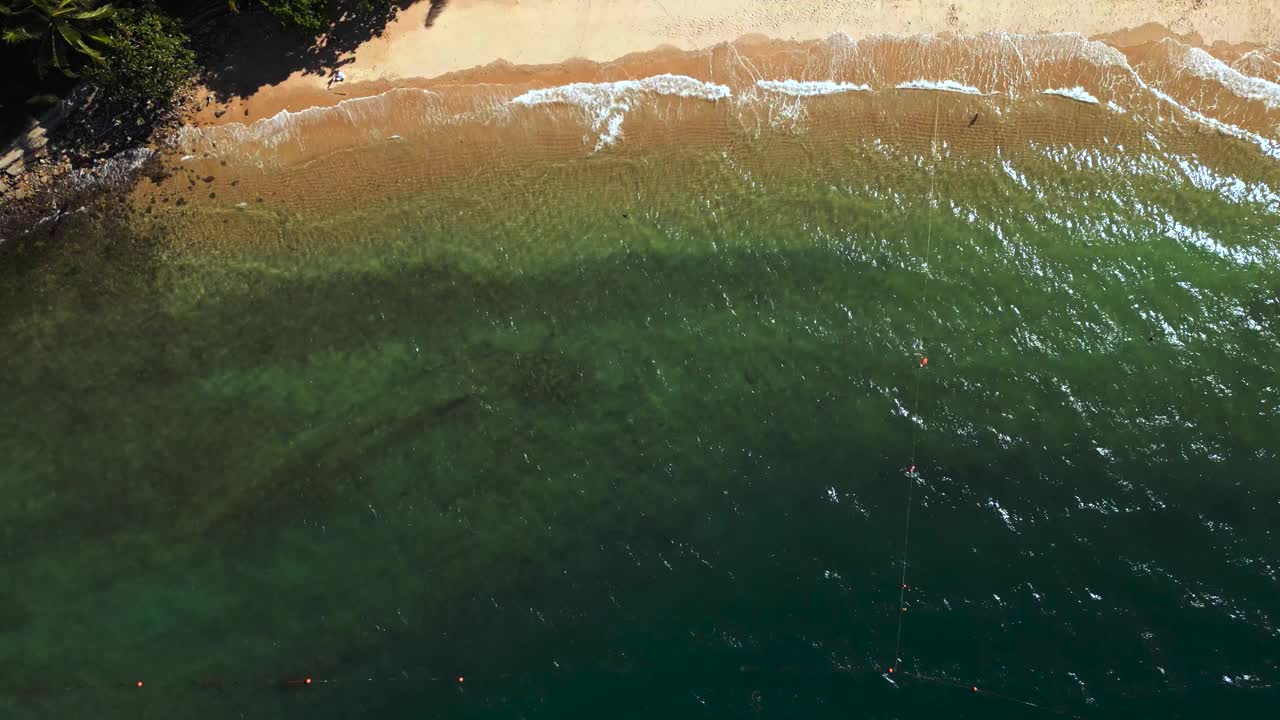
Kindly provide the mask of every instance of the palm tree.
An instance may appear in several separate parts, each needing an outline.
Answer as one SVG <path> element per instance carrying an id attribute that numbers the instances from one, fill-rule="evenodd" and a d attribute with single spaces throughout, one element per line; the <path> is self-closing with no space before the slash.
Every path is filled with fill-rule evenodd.
<path id="1" fill-rule="evenodd" d="M 103 62 L 104 58 L 97 47 L 111 45 L 110 39 L 99 31 L 100 24 L 114 16 L 117 11 L 111 4 L 97 5 L 97 0 L 0 0 L 0 15 L 4 20 L 4 27 L 0 34 L 0 40 L 12 44 L 40 42 L 36 68 L 42 76 L 48 67 L 54 67 L 68 75 L 75 75 L 69 51 L 83 55 L 97 62 Z"/>

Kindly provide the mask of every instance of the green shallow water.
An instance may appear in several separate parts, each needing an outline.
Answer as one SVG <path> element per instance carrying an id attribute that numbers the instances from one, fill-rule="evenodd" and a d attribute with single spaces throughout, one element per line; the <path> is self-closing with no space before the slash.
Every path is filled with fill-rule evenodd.
<path id="1" fill-rule="evenodd" d="M 300 214 L 275 209 L 211 210 L 144 223 L 78 215 L 48 241 L 11 242 L 4 250 L 0 518 L 0 705 L 10 717 L 291 717 L 837 716 L 1038 715 L 1010 697 L 1073 713 L 1255 711 L 1274 701 L 1278 638 L 1280 390 L 1275 359 L 1280 331 L 1280 185 L 1274 164 L 1223 138 L 1205 142 L 1215 161 L 1145 149 L 1103 153 L 1041 144 L 996 157 L 913 150 L 841 137 L 765 135 L 724 150 L 618 148 L 591 158 L 497 169 L 425 191 Z M 910 570 L 899 669 L 956 684 L 880 676 L 893 661 L 904 525 L 913 459 Z M 222 224 L 225 243 L 189 243 Z"/>

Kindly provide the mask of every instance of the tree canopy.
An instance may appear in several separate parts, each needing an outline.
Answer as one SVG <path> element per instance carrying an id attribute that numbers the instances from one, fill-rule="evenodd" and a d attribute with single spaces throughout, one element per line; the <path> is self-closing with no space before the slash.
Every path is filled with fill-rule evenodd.
<path id="1" fill-rule="evenodd" d="M 112 111 L 126 117 L 112 118 L 112 122 L 144 123 L 161 115 L 194 80 L 201 80 L 218 96 L 248 92 L 260 85 L 278 81 L 294 70 L 323 72 L 335 65 L 341 55 L 377 33 L 409 0 L 0 0 L 0 61 L 6 69 L 6 80 L 0 84 L 0 140 L 21 129 L 31 115 L 85 82 L 102 90 L 93 96 L 111 100 Z M 445 3 L 433 0 L 432 18 Z M 321 33 L 329 37 L 325 44 L 314 43 Z"/>
<path id="2" fill-rule="evenodd" d="M 0 0 L 0 39 L 7 45 L 27 48 L 38 72 L 42 74 L 51 68 L 74 77 L 90 62 L 103 63 L 115 47 L 109 33 L 112 19 L 124 11 L 134 10 L 159 17 L 164 16 L 173 21 L 165 24 L 175 36 L 180 35 L 183 22 L 202 13 L 210 6 L 194 7 L 188 2 L 156 2 L 152 0 L 119 0 L 112 2 L 97 0 Z M 334 0 L 224 0 L 227 10 L 238 13 L 250 2 L 255 3 L 273 15 L 285 26 L 312 37 L 329 29 L 350 4 L 366 8 L 391 8 L 403 4 L 394 0 L 356 0 L 349 2 Z"/>
<path id="3" fill-rule="evenodd" d="M 37 114 L 79 86 L 87 91 L 78 97 L 93 97 L 93 108 L 81 108 L 89 117 L 78 119 L 81 129 L 96 125 L 92 143 L 99 146 L 101 135 L 111 135 L 120 141 L 136 142 L 158 118 L 169 117 L 188 88 L 200 82 L 216 97 L 245 94 L 298 72 L 324 73 L 336 67 L 362 42 L 379 34 L 398 11 L 416 0 L 0 0 L 0 63 L 5 69 L 5 81 L 0 83 L 0 142 L 29 126 Z M 428 25 L 444 7 L 445 0 L 432 0 Z M 110 134 L 96 131 L 105 127 L 115 128 Z"/>
<path id="4" fill-rule="evenodd" d="M 197 74 L 195 55 L 188 46 L 186 36 L 170 17 L 151 11 L 127 11 L 114 15 L 109 34 L 111 49 L 102 60 L 91 66 L 86 73 L 86 78 L 110 95 L 110 102 L 117 107 L 130 109 L 144 120 L 163 109 L 168 100 L 184 89 Z"/>

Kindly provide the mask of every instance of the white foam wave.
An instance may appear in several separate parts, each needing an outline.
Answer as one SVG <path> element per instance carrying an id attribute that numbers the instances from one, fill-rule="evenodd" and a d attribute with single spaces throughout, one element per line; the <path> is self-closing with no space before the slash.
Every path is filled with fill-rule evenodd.
<path id="1" fill-rule="evenodd" d="M 599 150 L 620 140 L 627 115 L 656 95 L 719 101 L 738 93 L 744 80 L 756 90 L 741 90 L 744 106 L 758 101 L 770 105 L 772 124 L 794 123 L 804 112 L 803 104 L 789 100 L 842 93 L 875 91 L 873 86 L 958 93 L 972 96 L 1046 94 L 1106 107 L 1114 113 L 1143 112 L 1127 91 L 1120 73 L 1194 121 L 1260 146 L 1267 155 L 1280 158 L 1280 142 L 1205 114 L 1192 102 L 1185 106 L 1160 89 L 1155 77 L 1149 86 L 1118 49 L 1077 34 L 1019 35 L 1000 33 L 946 39 L 873 36 L 856 40 L 840 34 L 827 39 L 836 55 L 831 73 L 849 80 L 760 79 L 730 72 L 733 87 L 674 73 L 605 83 L 577 83 L 523 91 L 500 88 L 461 101 L 452 95 L 411 88 L 393 89 L 381 95 L 348 99 L 335 105 L 282 113 L 250 124 L 231 123 L 211 128 L 183 128 L 179 150 L 195 157 L 238 152 L 270 161 L 279 146 L 287 146 L 309 156 L 396 137 L 423 125 L 512 118 L 512 111 L 524 107 L 564 104 L 584 117 L 590 130 L 587 141 Z M 894 85 L 902 76 L 877 82 L 873 68 L 882 60 L 883 42 L 960 43 L 957 49 L 968 53 L 974 64 L 954 79 L 928 80 L 952 74 L 944 65 L 928 63 L 911 72 L 919 78 Z M 1179 72 L 1208 76 L 1244 95 L 1280 104 L 1280 84 L 1244 74 L 1200 50 L 1179 44 L 1169 46 L 1182 55 L 1171 59 Z M 1096 83 L 1126 104 L 1124 108 L 1113 100 L 1102 101 L 1079 85 L 1044 89 L 1033 81 L 1041 69 L 1082 59 L 1108 72 Z M 335 131 L 334 123 L 347 126 L 353 132 Z"/>
<path id="2" fill-rule="evenodd" d="M 183 126 L 178 133 L 178 146 L 192 158 L 205 154 L 222 155 L 232 149 L 261 161 L 270 158 L 274 150 L 293 143 L 300 149 L 322 151 L 341 144 L 362 144 L 383 138 L 388 123 L 398 113 L 412 117 L 415 124 L 438 122 L 458 122 L 492 116 L 491 108 L 478 108 L 472 113 L 447 111 L 438 92 L 418 88 L 395 88 L 380 94 L 346 99 L 331 106 L 316 106 L 294 111 L 282 110 L 272 116 L 247 124 L 235 122 L 209 127 Z M 333 122 L 345 123 L 354 133 L 336 133 L 324 125 Z"/>
<path id="3" fill-rule="evenodd" d="M 1199 77 L 1219 83 L 1235 94 L 1250 100 L 1260 101 L 1269 109 L 1280 109 L 1280 84 L 1244 74 L 1198 47 L 1188 47 L 1167 38 L 1164 42 L 1174 49 L 1171 55 L 1178 56 L 1184 69 Z"/>
<path id="4" fill-rule="evenodd" d="M 1184 105 L 1164 91 L 1149 84 L 1131 67 L 1128 72 L 1133 81 L 1143 90 L 1150 93 L 1159 99 L 1167 103 L 1188 117 L 1218 131 L 1223 134 L 1256 144 L 1268 157 L 1280 160 L 1280 143 L 1239 127 L 1205 115 Z M 1159 149 L 1159 144 L 1155 142 L 1153 136 L 1148 136 Z"/>
<path id="5" fill-rule="evenodd" d="M 156 152 L 150 148 L 140 147 L 124 150 L 90 168 L 72 170 L 64 181 L 78 189 L 121 189 L 129 187 L 144 164 L 155 156 Z"/>
<path id="6" fill-rule="evenodd" d="M 973 95 L 987 95 L 976 87 L 963 84 L 953 80 L 932 81 L 921 79 L 911 81 L 902 83 L 896 86 L 897 89 L 922 90 L 929 90 L 950 92 Z"/>
<path id="7" fill-rule="evenodd" d="M 623 119 L 638 98 L 647 95 L 675 96 L 715 101 L 727 98 L 732 94 L 727 86 L 703 81 L 683 75 L 664 74 L 641 79 L 599 83 L 577 83 L 528 91 L 512 99 L 513 104 L 528 106 L 551 104 L 566 104 L 579 107 L 586 113 L 593 131 L 599 133 L 596 150 L 612 144 L 620 138 Z"/>
<path id="8" fill-rule="evenodd" d="M 1044 90 L 1042 94 L 1059 96 L 1089 104 L 1097 105 L 1101 103 L 1096 97 L 1086 91 L 1083 87 L 1076 86 L 1069 88 L 1057 88 Z"/>
<path id="9" fill-rule="evenodd" d="M 872 89 L 869 85 L 825 80 L 819 81 L 799 81 L 792 79 L 783 80 L 758 80 L 756 85 L 763 90 L 796 97 L 806 97 L 828 95 L 849 92 L 868 92 Z"/>

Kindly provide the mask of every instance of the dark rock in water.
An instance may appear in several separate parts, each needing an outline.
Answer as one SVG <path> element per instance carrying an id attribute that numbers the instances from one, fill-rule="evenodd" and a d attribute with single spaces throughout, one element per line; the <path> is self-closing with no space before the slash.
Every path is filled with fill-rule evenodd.
<path id="1" fill-rule="evenodd" d="M 216 192 L 212 192 L 209 194 L 209 198 L 212 199 L 216 199 Z"/>
<path id="2" fill-rule="evenodd" d="M 181 206 L 187 204 L 187 202 L 185 198 L 180 198 L 174 203 L 178 206 Z"/>
<path id="3" fill-rule="evenodd" d="M 438 417 L 443 417 L 448 415 L 459 409 L 475 397 L 473 393 L 467 393 L 451 400 L 434 409 L 434 414 Z"/>
<path id="4" fill-rule="evenodd" d="M 225 110 L 217 110 L 214 114 L 215 119 L 216 118 L 220 118 L 227 113 L 226 112 Z"/>
<path id="5" fill-rule="evenodd" d="M 979 117 L 979 113 L 975 113 L 969 122 L 967 127 L 972 127 L 977 121 Z"/>
<path id="6" fill-rule="evenodd" d="M 214 176 L 210 175 L 203 178 L 203 182 L 207 183 L 211 183 L 215 180 Z"/>
<path id="7" fill-rule="evenodd" d="M 517 390 L 526 401 L 537 402 L 551 402 L 561 404 L 570 404 L 577 398 L 583 379 L 583 370 L 572 359 L 560 354 L 536 353 L 528 353 L 515 356 L 515 383 Z"/>

